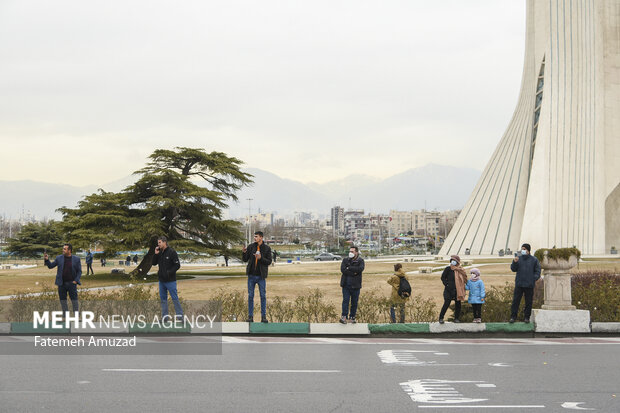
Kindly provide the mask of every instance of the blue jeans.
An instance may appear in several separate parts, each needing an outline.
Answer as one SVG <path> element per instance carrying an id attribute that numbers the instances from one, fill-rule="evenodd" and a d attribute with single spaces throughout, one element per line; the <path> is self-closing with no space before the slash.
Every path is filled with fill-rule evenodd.
<path id="1" fill-rule="evenodd" d="M 254 297 L 255 287 L 258 283 L 260 297 L 261 307 L 261 315 L 264 319 L 266 316 L 266 280 L 260 276 L 252 275 L 248 275 L 248 317 L 251 318 L 253 317 L 254 307 Z"/>
<path id="2" fill-rule="evenodd" d="M 355 318 L 358 304 L 359 295 L 361 290 L 358 288 L 353 288 L 343 287 L 342 290 L 343 295 L 342 308 L 342 316 L 346 317 L 348 313 L 350 319 Z M 349 300 L 350 302 L 350 313 L 349 310 Z"/>
<path id="3" fill-rule="evenodd" d="M 400 312 L 400 323 L 404 323 L 405 319 L 405 305 L 404 303 L 401 303 L 397 304 L 392 304 L 390 308 L 390 318 L 392 323 L 396 323 L 396 309 L 398 308 Z"/>
<path id="4" fill-rule="evenodd" d="M 78 306 L 78 300 L 77 285 L 72 282 L 63 282 L 63 284 L 58 287 L 58 293 L 63 313 L 68 312 L 67 297 L 67 292 L 71 300 L 73 311 L 75 312 L 79 311 Z"/>
<path id="5" fill-rule="evenodd" d="M 168 304 L 168 291 L 173 301 L 176 316 L 178 317 L 183 315 L 183 311 L 180 304 L 178 297 L 177 290 L 177 281 L 164 282 L 160 281 L 159 284 L 159 289 L 160 299 L 161 305 L 162 317 L 169 315 Z"/>

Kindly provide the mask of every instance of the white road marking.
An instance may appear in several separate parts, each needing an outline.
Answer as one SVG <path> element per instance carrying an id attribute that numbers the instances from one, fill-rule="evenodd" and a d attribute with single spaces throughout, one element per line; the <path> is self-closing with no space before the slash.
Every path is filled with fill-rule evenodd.
<path id="1" fill-rule="evenodd" d="M 596 410 L 592 408 L 586 408 L 578 406 L 581 404 L 584 404 L 584 402 L 565 402 L 560 406 L 566 409 L 583 410 Z"/>
<path id="2" fill-rule="evenodd" d="M 418 408 L 440 408 L 444 409 L 451 408 L 473 408 L 477 409 L 492 408 L 522 408 L 526 409 L 533 408 L 545 408 L 545 405 L 419 405 Z"/>
<path id="3" fill-rule="evenodd" d="M 88 384 L 92 382 L 88 381 L 79 381 L 76 383 L 81 384 Z"/>
<path id="4" fill-rule="evenodd" d="M 489 366 L 496 367 L 511 367 L 513 366 L 505 363 L 488 363 Z"/>
<path id="5" fill-rule="evenodd" d="M 496 386 L 495 384 L 485 383 L 481 384 L 476 384 L 477 387 L 484 388 L 495 388 Z"/>
<path id="6" fill-rule="evenodd" d="M 449 355 L 449 353 L 439 353 L 434 351 L 414 350 L 383 350 L 377 353 L 377 354 L 381 361 L 386 364 L 397 365 L 422 366 L 471 366 L 476 364 L 441 364 L 434 361 L 427 361 L 418 359 L 413 353 L 429 353 L 442 356 Z"/>
<path id="7" fill-rule="evenodd" d="M 410 397 L 414 402 L 423 403 L 447 404 L 460 403 L 475 403 L 489 400 L 482 398 L 471 398 L 465 397 L 450 385 L 457 383 L 469 383 L 476 384 L 485 382 L 475 381 L 441 380 L 435 379 L 422 379 L 420 380 L 411 380 L 407 382 L 400 383 L 401 387 Z"/>
<path id="8" fill-rule="evenodd" d="M 115 372 L 196 372 L 219 373 L 340 373 L 340 370 L 261 370 L 239 369 L 102 369 L 102 371 Z"/>

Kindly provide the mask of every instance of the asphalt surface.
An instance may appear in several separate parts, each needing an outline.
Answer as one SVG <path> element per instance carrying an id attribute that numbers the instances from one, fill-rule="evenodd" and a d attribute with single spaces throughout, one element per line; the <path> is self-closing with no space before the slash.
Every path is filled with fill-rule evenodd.
<path id="1" fill-rule="evenodd" d="M 227 412 L 444 412 L 464 411 L 532 412 L 567 412 L 577 408 L 603 412 L 620 412 L 620 338 L 516 339 L 392 339 L 370 338 L 347 339 L 311 338 L 224 337 L 223 355 L 205 356 L 0 356 L 0 411 L 5 412 L 146 412 L 150 411 Z"/>

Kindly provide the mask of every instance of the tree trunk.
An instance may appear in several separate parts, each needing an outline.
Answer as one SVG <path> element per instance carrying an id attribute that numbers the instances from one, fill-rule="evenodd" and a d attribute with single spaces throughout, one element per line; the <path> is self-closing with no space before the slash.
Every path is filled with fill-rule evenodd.
<path id="1" fill-rule="evenodd" d="M 152 236 L 149 242 L 149 249 L 147 253 L 143 258 L 139 265 L 129 274 L 132 277 L 139 277 L 143 278 L 147 276 L 148 273 L 152 266 L 152 260 L 155 253 L 155 249 L 157 245 L 158 236 Z"/>

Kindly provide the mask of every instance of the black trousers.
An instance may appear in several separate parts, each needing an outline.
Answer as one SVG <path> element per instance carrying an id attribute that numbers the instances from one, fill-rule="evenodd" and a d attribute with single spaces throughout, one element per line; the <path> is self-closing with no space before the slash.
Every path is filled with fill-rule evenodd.
<path id="1" fill-rule="evenodd" d="M 516 319 L 522 296 L 525 296 L 524 318 L 529 319 L 531 315 L 533 300 L 534 288 L 530 288 L 520 287 L 515 286 L 514 291 L 513 299 L 511 309 L 511 318 Z"/>
<path id="2" fill-rule="evenodd" d="M 461 302 L 456 299 L 456 290 L 450 291 L 452 290 L 444 290 L 444 303 L 441 310 L 440 314 L 439 319 L 443 319 L 447 310 L 452 302 L 450 301 L 455 301 L 454 319 L 459 319 L 461 310 Z"/>
<path id="3" fill-rule="evenodd" d="M 481 314 L 482 304 L 472 304 L 473 316 L 475 318 L 481 318 Z"/>
<path id="4" fill-rule="evenodd" d="M 62 309 L 63 315 L 68 311 L 67 296 L 67 292 L 71 300 L 73 311 L 75 312 L 79 311 L 78 300 L 77 285 L 72 282 L 63 282 L 63 284 L 58 287 L 58 293 Z"/>
<path id="5" fill-rule="evenodd" d="M 87 263 L 87 274 L 88 276 L 90 272 L 91 273 L 94 275 L 94 271 L 92 265 L 92 263 Z"/>

